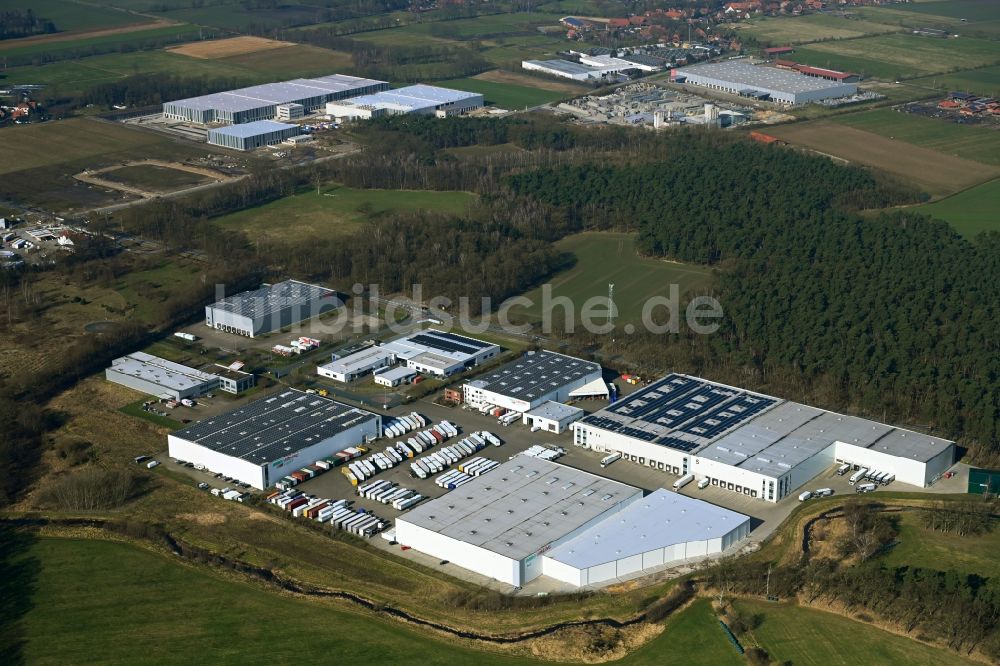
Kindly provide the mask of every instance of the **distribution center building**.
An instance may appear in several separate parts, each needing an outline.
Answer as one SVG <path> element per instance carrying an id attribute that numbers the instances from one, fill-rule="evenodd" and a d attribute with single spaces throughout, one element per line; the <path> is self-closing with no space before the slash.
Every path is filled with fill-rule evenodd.
<path id="1" fill-rule="evenodd" d="M 326 113 L 331 116 L 344 119 L 369 119 L 387 115 L 420 114 L 428 115 L 437 114 L 461 114 L 484 106 L 484 98 L 482 94 L 461 91 L 440 87 L 418 84 L 397 89 L 326 103 Z"/>
<path id="2" fill-rule="evenodd" d="M 626 459 L 677 475 L 695 474 L 699 479 L 709 479 L 711 485 L 770 502 L 778 502 L 838 460 L 893 474 L 898 481 L 922 487 L 932 484 L 954 463 L 955 447 L 954 442 L 859 418 L 840 414 L 680 374 L 671 374 L 574 423 L 574 444 L 602 452 L 620 452 Z"/>
<path id="3" fill-rule="evenodd" d="M 241 124 L 209 129 L 207 135 L 208 144 L 243 151 L 248 151 L 280 143 L 285 140 L 300 134 L 300 128 L 296 125 L 267 120 L 261 120 Z"/>
<path id="4" fill-rule="evenodd" d="M 159 398 L 168 398 L 176 400 L 199 396 L 215 389 L 219 386 L 220 379 L 217 375 L 204 372 L 142 352 L 136 352 L 114 360 L 111 367 L 106 370 L 106 379 Z"/>
<path id="5" fill-rule="evenodd" d="M 349 382 L 378 370 L 388 367 L 395 363 L 395 355 L 381 347 L 375 346 L 363 349 L 359 351 L 334 360 L 330 363 L 317 367 L 317 373 L 321 376 L 341 382 Z"/>
<path id="6" fill-rule="evenodd" d="M 272 83 L 164 103 L 162 115 L 166 118 L 200 124 L 207 124 L 215 122 L 237 124 L 274 119 L 279 115 L 278 107 L 293 104 L 301 105 L 303 112 L 311 112 L 325 107 L 328 102 L 385 90 L 389 87 L 387 82 L 335 74 L 329 76 Z M 297 111 L 285 110 L 289 114 Z"/>
<path id="7" fill-rule="evenodd" d="M 342 302 L 333 290 L 293 280 L 288 280 L 271 285 L 264 285 L 259 289 L 242 293 L 226 298 L 206 307 L 206 325 L 212 328 L 249 337 L 263 335 L 342 307 Z"/>
<path id="8" fill-rule="evenodd" d="M 609 74 L 616 74 L 624 69 L 635 68 L 633 64 L 626 62 L 626 66 L 612 65 L 602 67 L 589 65 L 574 61 L 561 59 L 552 59 L 543 61 L 535 60 L 524 60 L 521 65 L 524 70 L 540 72 L 552 76 L 580 81 L 591 81 L 598 80 Z"/>
<path id="9" fill-rule="evenodd" d="M 289 389 L 279 394 L 257 400 L 236 409 L 197 423 L 168 435 L 168 449 L 171 457 L 203 465 L 210 470 L 239 480 L 264 490 L 289 473 L 342 450 L 378 437 L 381 430 L 381 416 L 315 394 Z"/>
<path id="10" fill-rule="evenodd" d="M 850 96 L 857 93 L 857 84 L 830 80 L 764 65 L 754 65 L 744 61 L 724 61 L 726 62 L 700 64 L 673 70 L 671 78 L 677 81 L 719 90 L 731 94 L 793 105 L 803 104 L 820 100 Z"/>
<path id="11" fill-rule="evenodd" d="M 382 349 L 393 354 L 397 361 L 405 362 L 406 366 L 424 374 L 446 377 L 471 368 L 500 354 L 501 348 L 497 345 L 465 336 L 430 329 L 406 335 L 383 344 Z"/>
<path id="12" fill-rule="evenodd" d="M 474 478 L 446 495 L 422 504 L 395 520 L 397 542 L 512 586 L 522 586 L 542 574 L 579 587 L 606 583 L 625 576 L 633 576 L 653 568 L 698 557 L 716 555 L 733 546 L 750 533 L 750 519 L 744 515 L 662 489 L 644 498 L 642 489 L 536 457 L 517 455 L 487 474 Z"/>
<path id="13" fill-rule="evenodd" d="M 602 380 L 602 370 L 599 364 L 553 352 L 544 350 L 528 352 L 518 359 L 463 385 L 463 401 L 477 409 L 485 405 L 491 405 L 513 411 L 526 412 L 550 401 L 563 402 L 570 398 L 573 391 Z"/>
<path id="14" fill-rule="evenodd" d="M 649 495 L 631 503 L 622 510 L 545 553 L 544 574 L 579 587 L 605 583 L 661 566 L 721 554 L 749 535 L 752 523 L 748 516 L 693 498 L 659 488 Z"/>
<path id="15" fill-rule="evenodd" d="M 478 477 L 442 497 L 421 504 L 396 519 L 396 539 L 399 543 L 491 578 L 517 587 L 543 574 L 543 553 L 642 497 L 640 489 L 582 471 L 533 457 L 518 455 L 485 475 Z"/>

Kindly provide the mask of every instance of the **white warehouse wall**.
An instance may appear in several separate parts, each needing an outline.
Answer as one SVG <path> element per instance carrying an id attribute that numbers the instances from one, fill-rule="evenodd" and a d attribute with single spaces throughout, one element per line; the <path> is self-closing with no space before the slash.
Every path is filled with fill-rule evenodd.
<path id="1" fill-rule="evenodd" d="M 514 586 L 521 585 L 520 573 L 521 563 L 482 548 L 407 522 L 402 518 L 397 518 L 395 524 L 397 542 L 411 547 L 419 551 L 448 561 L 469 570 Z"/>
<path id="2" fill-rule="evenodd" d="M 952 465 L 955 450 L 953 445 L 932 460 L 933 465 L 929 465 L 922 462 L 895 456 L 872 449 L 860 447 L 838 441 L 836 451 L 836 459 L 881 471 L 890 472 L 896 476 L 896 480 L 924 488 Z"/>
<path id="3" fill-rule="evenodd" d="M 249 484 L 258 489 L 264 489 L 264 472 L 262 467 L 254 463 L 222 453 L 178 437 L 172 434 L 168 434 L 168 452 L 171 457 L 203 465 L 214 472 L 218 472 Z"/>
<path id="4" fill-rule="evenodd" d="M 645 460 L 639 464 L 648 465 L 648 461 L 653 460 L 683 471 L 685 458 L 690 458 L 689 454 L 663 446 L 652 445 L 615 433 L 578 424 L 574 436 L 574 442 L 579 443 L 584 430 L 586 433 L 586 442 L 584 446 L 598 452 L 620 452 L 624 455 L 634 455 Z"/>

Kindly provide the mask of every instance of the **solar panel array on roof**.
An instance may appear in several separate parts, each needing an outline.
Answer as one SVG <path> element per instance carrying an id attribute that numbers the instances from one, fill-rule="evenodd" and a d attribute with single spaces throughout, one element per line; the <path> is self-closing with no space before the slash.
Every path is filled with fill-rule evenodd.
<path id="1" fill-rule="evenodd" d="M 283 309 L 305 305 L 323 298 L 329 298 L 339 304 L 334 291 L 319 286 L 292 280 L 287 280 L 282 282 L 263 286 L 258 289 L 241 293 L 224 298 L 214 303 L 211 307 L 217 309 L 235 313 L 252 318 L 263 318 Z"/>
<path id="2" fill-rule="evenodd" d="M 593 425 L 606 430 L 681 451 L 689 452 L 705 446 L 721 435 L 732 430 L 778 403 L 777 399 L 679 374 L 670 374 L 593 415 L 584 418 L 580 423 Z"/>
<path id="3" fill-rule="evenodd" d="M 269 398 L 257 400 L 237 409 L 197 423 L 174 433 L 175 436 L 225 454 L 259 464 L 268 463 L 318 443 L 363 422 L 379 418 L 375 414 L 313 394 L 293 389 Z"/>
<path id="4" fill-rule="evenodd" d="M 545 350 L 528 353 L 516 360 L 490 373 L 480 377 L 469 383 L 473 387 L 511 398 L 524 400 L 529 402 L 538 397 L 552 392 L 581 378 L 601 371 L 599 364 Z"/>

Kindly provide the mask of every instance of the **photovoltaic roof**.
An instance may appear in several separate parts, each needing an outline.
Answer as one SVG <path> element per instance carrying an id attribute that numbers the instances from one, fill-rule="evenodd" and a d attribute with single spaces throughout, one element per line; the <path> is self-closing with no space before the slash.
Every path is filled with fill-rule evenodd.
<path id="1" fill-rule="evenodd" d="M 239 408 L 197 423 L 174 433 L 175 436 L 225 454 L 259 464 L 266 464 L 324 440 L 362 423 L 380 418 L 374 414 L 318 395 L 292 389 L 271 397 L 256 400 Z"/>
<path id="2" fill-rule="evenodd" d="M 520 358 L 470 382 L 470 386 L 515 399 L 524 400 L 528 402 L 594 373 L 599 377 L 601 372 L 600 364 L 545 350 L 541 351 L 528 352 Z"/>
<path id="3" fill-rule="evenodd" d="M 289 280 L 271 285 L 265 285 L 258 289 L 230 296 L 214 303 L 209 307 L 257 319 L 267 317 L 287 308 L 302 307 L 324 298 L 330 299 L 330 304 L 338 307 L 341 303 L 334 291 L 323 287 L 293 280 Z M 224 129 L 234 129 L 257 124 L 249 123 L 245 125 L 230 126 Z"/>

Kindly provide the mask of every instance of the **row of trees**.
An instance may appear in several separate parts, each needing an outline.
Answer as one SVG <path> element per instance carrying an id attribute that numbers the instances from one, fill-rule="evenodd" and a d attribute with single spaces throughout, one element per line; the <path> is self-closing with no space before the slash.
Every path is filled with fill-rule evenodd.
<path id="1" fill-rule="evenodd" d="M 33 35 L 55 33 L 57 29 L 53 21 L 37 16 L 31 8 L 25 10 L 17 9 L 6 9 L 0 12 L 0 39 L 20 38 Z"/>
<path id="2" fill-rule="evenodd" d="M 91 87 L 82 94 L 77 104 L 80 106 L 90 104 L 107 107 L 115 105 L 142 106 L 234 89 L 251 83 L 246 78 L 204 77 L 194 78 L 167 73 L 134 74 L 119 80 L 98 84 Z"/>
<path id="3" fill-rule="evenodd" d="M 994 515 L 999 505 L 995 499 L 973 497 L 964 501 L 939 501 L 922 510 L 920 516 L 922 525 L 930 530 L 966 536 L 979 535 L 991 531 L 994 526 Z"/>

